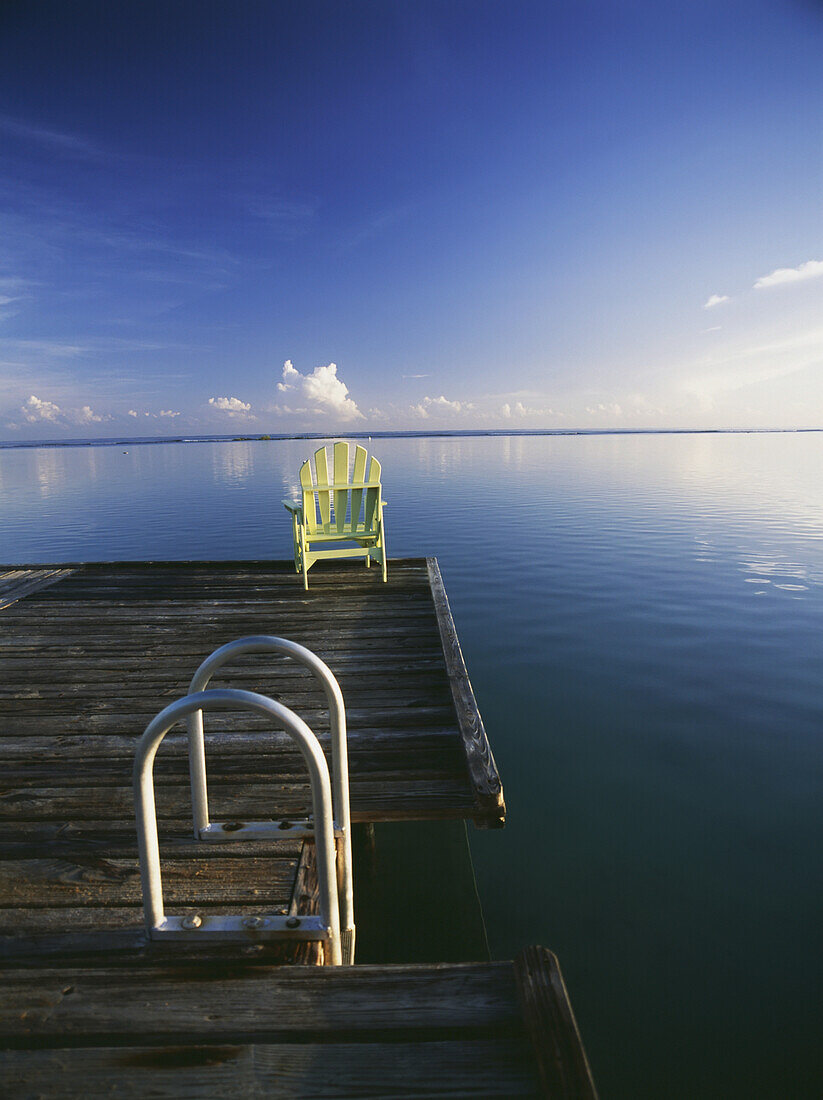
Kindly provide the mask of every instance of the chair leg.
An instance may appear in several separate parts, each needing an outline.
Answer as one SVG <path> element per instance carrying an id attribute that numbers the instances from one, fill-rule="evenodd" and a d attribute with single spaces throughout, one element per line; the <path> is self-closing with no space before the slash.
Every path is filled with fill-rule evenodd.
<path id="1" fill-rule="evenodd" d="M 308 591 L 308 575 L 307 548 L 305 534 L 305 530 L 301 530 L 301 562 L 303 578 L 303 584 L 304 590 Z"/>
<path id="2" fill-rule="evenodd" d="M 298 527 L 296 517 L 293 517 L 293 541 L 294 559 L 295 571 L 300 574 L 301 568 L 301 554 Z"/>

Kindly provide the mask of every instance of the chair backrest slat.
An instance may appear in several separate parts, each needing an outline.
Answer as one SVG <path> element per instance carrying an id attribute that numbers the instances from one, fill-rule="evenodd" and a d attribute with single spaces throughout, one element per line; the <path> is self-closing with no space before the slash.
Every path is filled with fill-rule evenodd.
<path id="1" fill-rule="evenodd" d="M 349 465 L 349 446 L 347 442 L 339 441 L 334 444 L 334 486 L 348 485 Z M 346 518 L 348 507 L 349 489 L 339 490 L 335 487 L 334 496 L 334 508 L 335 526 L 338 534 L 351 529 L 346 527 Z"/>
<path id="2" fill-rule="evenodd" d="M 372 457 L 369 469 L 368 483 L 373 484 L 376 488 L 368 488 L 365 493 L 364 518 L 364 526 L 367 531 L 373 528 L 380 497 L 380 487 L 381 465 L 376 458 Z"/>
<path id="3" fill-rule="evenodd" d="M 311 470 L 311 462 L 308 458 L 301 467 L 299 476 L 302 492 L 304 522 L 309 533 L 315 533 L 317 529 L 316 502 Z"/>
<path id="4" fill-rule="evenodd" d="M 315 465 L 317 480 L 317 494 L 321 526 L 330 524 L 331 506 L 331 495 L 328 488 L 329 484 L 326 450 L 324 445 L 315 452 Z"/>
<path id="5" fill-rule="evenodd" d="M 363 483 L 365 479 L 367 452 L 362 446 L 356 445 L 352 479 L 354 483 Z M 363 495 L 363 489 L 356 489 L 351 491 L 351 530 L 356 530 L 361 510 Z"/>

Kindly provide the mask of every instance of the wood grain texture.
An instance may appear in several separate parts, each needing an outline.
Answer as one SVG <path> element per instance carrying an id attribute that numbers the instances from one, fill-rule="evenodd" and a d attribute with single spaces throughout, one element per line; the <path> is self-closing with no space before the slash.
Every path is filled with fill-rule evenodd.
<path id="1" fill-rule="evenodd" d="M 430 558 L 426 561 L 447 670 L 469 773 L 472 782 L 476 806 L 475 824 L 481 827 L 501 827 L 505 822 L 506 810 L 501 781 L 465 664 L 438 563 L 436 558 Z"/>
<path id="2" fill-rule="evenodd" d="M 280 967 L 252 958 L 243 961 L 181 955 L 142 965 L 86 965 L 28 968 L 22 960 L 0 966 L 0 1071 L 6 1096 L 61 1095 L 322 1097 L 406 1097 L 417 1096 L 594 1098 L 595 1094 L 562 980 L 550 954 L 541 948 L 531 948 L 516 962 L 327 968 L 312 966 Z"/>
<path id="3" fill-rule="evenodd" d="M 75 570 L 71 568 L 53 567 L 12 569 L 0 566 L 0 610 L 7 608 L 19 600 L 36 591 L 40 591 L 72 574 Z"/>
<path id="4" fill-rule="evenodd" d="M 529 1035 L 545 1095 L 563 1100 L 598 1100 L 593 1079 L 556 957 L 544 947 L 527 947 L 513 963 L 520 1006 L 526 1031 Z"/>
<path id="5" fill-rule="evenodd" d="M 151 966 L 132 971 L 118 967 L 0 969 L 0 1042 L 4 1046 L 167 1042 L 263 1040 L 307 1037 L 321 1043 L 339 1037 L 362 1040 L 377 1034 L 386 1039 L 409 1038 L 447 1028 L 454 1034 L 517 1032 L 521 1027 L 511 963 L 397 966 L 307 967 L 234 966 L 217 962 L 199 967 Z"/>
<path id="6" fill-rule="evenodd" d="M 466 713 L 456 711 L 454 673 L 444 661 L 441 629 L 424 558 L 395 561 L 388 584 L 349 561 L 315 567 L 310 592 L 304 592 L 290 562 L 90 563 L 81 566 L 7 567 L 8 584 L 48 568 L 57 579 L 3 610 L 0 650 L 0 761 L 5 780 L 0 790 L 0 819 L 5 822 L 127 820 L 131 813 L 128 767 L 137 738 L 158 709 L 185 693 L 194 669 L 217 645 L 249 633 L 274 633 L 293 638 L 318 653 L 338 676 L 347 703 L 353 819 L 361 821 L 467 818 L 500 820 L 499 801 L 477 796 L 477 747 L 485 737 L 474 736 L 471 756 L 466 747 Z M 287 736 L 253 715 L 208 714 L 206 728 L 210 789 L 219 814 L 264 817 L 294 813 L 308 803 L 307 778 Z M 309 674 L 286 660 L 251 657 L 223 671 L 213 684 L 262 691 L 299 712 L 328 747 L 328 718 L 323 694 Z M 187 798 L 182 727 L 170 733 L 157 760 L 158 810 L 161 819 L 185 816 Z"/>
<path id="7" fill-rule="evenodd" d="M 537 1095 L 533 1070 L 524 1054 L 523 1040 L 514 1038 L 456 1041 L 326 1044 L 321 1048 L 299 1044 L 237 1044 L 48 1050 L 33 1058 L 29 1052 L 0 1051 L 0 1070 L 7 1098 L 56 1096 L 86 1100 L 90 1095 L 142 1100 L 149 1095 L 157 1100 L 188 1098 L 279 1100 L 405 1100 L 429 1097 L 480 1100 L 516 1100 Z M 51 1092 L 59 1081 L 59 1093 Z"/>

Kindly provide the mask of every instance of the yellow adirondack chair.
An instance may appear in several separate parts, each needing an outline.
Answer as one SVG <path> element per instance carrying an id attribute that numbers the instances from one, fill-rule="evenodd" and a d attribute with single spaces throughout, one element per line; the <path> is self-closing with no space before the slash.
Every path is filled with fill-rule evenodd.
<path id="1" fill-rule="evenodd" d="M 373 560 L 381 564 L 383 581 L 387 580 L 387 573 L 382 491 L 380 480 L 381 464 L 372 456 L 366 476 L 367 452 L 361 445 L 356 445 L 352 474 L 349 478 L 349 443 L 337 441 L 334 445 L 333 478 L 329 479 L 326 446 L 321 447 L 314 454 L 315 478 L 312 477 L 311 459 L 307 459 L 300 469 L 301 503 L 283 499 L 283 504 L 291 514 L 293 523 L 295 570 L 303 575 L 304 588 L 308 590 L 308 570 L 317 560 L 350 557 L 363 557 L 368 568 Z M 349 547 L 333 549 L 313 549 L 340 542 L 355 543 Z"/>

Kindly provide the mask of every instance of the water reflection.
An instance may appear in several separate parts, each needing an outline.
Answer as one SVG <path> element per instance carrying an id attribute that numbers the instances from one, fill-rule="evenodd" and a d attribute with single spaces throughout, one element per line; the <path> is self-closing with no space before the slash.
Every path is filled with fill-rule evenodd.
<path id="1" fill-rule="evenodd" d="M 38 448 L 34 453 L 34 466 L 40 497 L 47 497 L 59 492 L 65 480 L 65 461 L 66 451 L 58 448 Z M 87 448 L 87 461 L 91 467 L 95 461 L 90 457 L 92 448 Z"/>
<path id="2" fill-rule="evenodd" d="M 212 458 L 215 480 L 227 484 L 235 484 L 246 481 L 252 477 L 254 470 L 254 446 L 259 447 L 261 443 L 253 443 L 248 441 L 212 444 Z"/>

